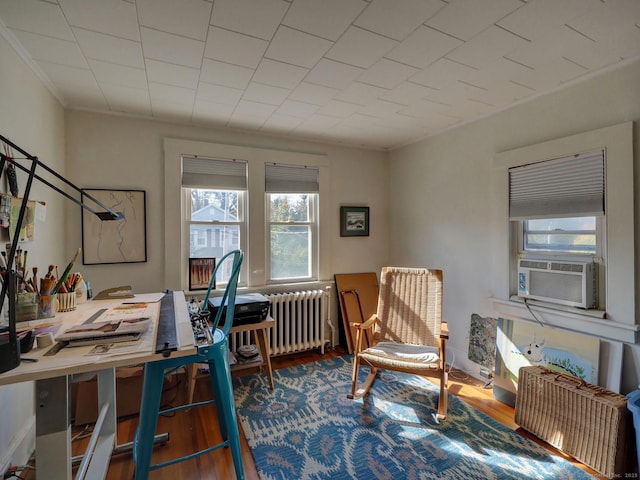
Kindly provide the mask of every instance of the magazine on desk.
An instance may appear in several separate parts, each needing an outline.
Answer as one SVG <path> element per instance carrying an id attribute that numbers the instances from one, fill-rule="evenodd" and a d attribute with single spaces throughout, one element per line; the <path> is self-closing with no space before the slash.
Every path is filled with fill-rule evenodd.
<path id="1" fill-rule="evenodd" d="M 64 341 L 69 342 L 69 346 L 74 346 L 93 345 L 138 340 L 142 334 L 148 330 L 153 320 L 148 316 L 135 316 L 137 317 L 111 318 L 107 321 L 86 323 L 80 324 L 68 329 L 56 337 L 56 341 Z"/>

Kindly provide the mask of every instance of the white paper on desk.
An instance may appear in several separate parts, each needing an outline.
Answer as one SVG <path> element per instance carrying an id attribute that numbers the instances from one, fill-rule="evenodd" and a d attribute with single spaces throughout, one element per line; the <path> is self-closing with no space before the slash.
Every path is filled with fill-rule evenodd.
<path id="1" fill-rule="evenodd" d="M 80 340 L 88 338 L 107 338 L 110 336 L 116 336 L 129 333 L 142 333 L 147 331 L 152 323 L 150 317 L 138 317 L 134 318 L 112 318 L 108 321 L 104 322 L 97 322 L 86 324 L 75 325 L 56 337 L 57 341 L 65 341 Z"/>

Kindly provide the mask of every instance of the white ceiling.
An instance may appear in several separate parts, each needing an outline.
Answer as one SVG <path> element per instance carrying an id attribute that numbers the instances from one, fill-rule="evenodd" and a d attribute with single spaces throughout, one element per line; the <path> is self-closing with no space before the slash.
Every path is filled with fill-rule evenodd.
<path id="1" fill-rule="evenodd" d="M 174 0 L 0 0 L 0 29 L 67 108 L 127 114 L 206 126 L 217 126 L 380 149 L 391 149 L 563 86 L 585 76 L 640 55 L 640 0 Z"/>

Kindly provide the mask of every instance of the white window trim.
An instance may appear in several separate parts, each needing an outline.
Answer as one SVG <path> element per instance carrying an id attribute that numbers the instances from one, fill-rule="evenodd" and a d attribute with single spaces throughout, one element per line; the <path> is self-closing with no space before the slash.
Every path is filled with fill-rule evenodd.
<path id="1" fill-rule="evenodd" d="M 587 316 L 576 313 L 569 316 L 541 310 L 548 325 L 626 342 L 640 342 L 640 331 L 636 323 L 635 290 L 635 250 L 633 172 L 633 121 L 499 153 L 494 158 L 493 189 L 496 207 L 493 226 L 503 231 L 508 221 L 508 168 L 538 161 L 571 155 L 575 152 L 606 148 L 606 232 L 606 272 L 607 319 L 595 322 Z M 494 305 L 498 316 L 508 314 L 512 318 L 519 312 L 519 319 L 531 319 L 525 307 L 520 307 L 509 301 L 510 283 L 514 267 L 513 244 L 516 240 L 513 235 L 494 236 L 500 251 L 505 252 L 505 261 L 497 262 L 491 275 Z"/>
<path id="2" fill-rule="evenodd" d="M 173 290 L 183 290 L 187 277 L 188 261 L 183 253 L 184 227 L 182 220 L 181 169 L 181 156 L 199 156 L 217 158 L 237 158 L 248 162 L 248 183 L 247 219 L 250 229 L 246 252 L 248 260 L 245 264 L 247 274 L 246 285 L 253 288 L 267 285 L 266 254 L 264 237 L 266 230 L 265 222 L 264 167 L 265 163 L 275 163 L 316 166 L 319 168 L 320 202 L 319 208 L 318 281 L 327 281 L 331 279 L 330 264 L 330 228 L 321 229 L 322 224 L 329 225 L 331 221 L 330 200 L 329 162 L 325 153 L 299 152 L 207 142 L 165 138 L 164 143 L 165 205 L 165 236 L 164 253 L 165 257 L 164 274 L 166 288 Z M 261 192 L 258 196 L 254 192 Z"/>

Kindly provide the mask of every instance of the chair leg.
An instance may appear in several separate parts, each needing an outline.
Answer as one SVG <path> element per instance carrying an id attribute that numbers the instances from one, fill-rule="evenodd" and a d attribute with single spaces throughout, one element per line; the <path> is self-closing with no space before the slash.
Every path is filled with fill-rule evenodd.
<path id="1" fill-rule="evenodd" d="M 164 365 L 162 361 L 146 363 L 144 371 L 142 396 L 141 400 L 140 419 L 134 442 L 133 449 L 135 467 L 135 471 L 134 475 L 136 480 L 146 480 L 149 474 L 149 470 L 154 444 L 153 440 L 157 425 L 157 421 L 161 400 L 164 377 Z"/>
<path id="2" fill-rule="evenodd" d="M 228 442 L 230 447 L 237 478 L 239 480 L 244 480 L 245 476 L 243 467 L 238 427 L 230 368 L 227 355 L 228 345 L 226 340 L 211 347 L 214 360 L 215 373 L 211 377 L 212 384 L 216 398 L 216 403 L 221 431 L 223 436 Z"/>
<path id="3" fill-rule="evenodd" d="M 446 419 L 447 414 L 448 402 L 448 375 L 446 369 L 441 376 L 440 381 L 440 388 L 438 404 L 438 410 L 436 416 L 437 420 L 442 420 Z"/>
<path id="4" fill-rule="evenodd" d="M 370 367 L 370 370 L 365 380 L 360 388 L 356 390 L 357 384 L 359 365 L 359 360 L 356 360 L 357 354 L 354 358 L 354 367 L 352 381 L 352 386 L 351 393 L 346 396 L 350 399 L 357 399 L 361 398 L 366 394 L 367 394 L 374 382 L 377 374 L 378 369 L 374 367 Z"/>

